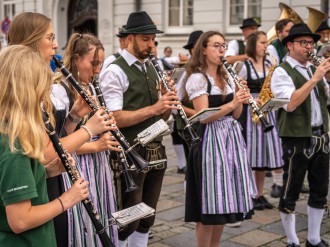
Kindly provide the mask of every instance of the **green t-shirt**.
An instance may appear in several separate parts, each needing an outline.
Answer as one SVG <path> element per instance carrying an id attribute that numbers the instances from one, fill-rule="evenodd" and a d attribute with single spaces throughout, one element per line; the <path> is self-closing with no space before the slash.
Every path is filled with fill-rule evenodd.
<path id="1" fill-rule="evenodd" d="M 8 247 L 28 247 L 32 246 L 37 247 L 46 247 L 56 247 L 55 231 L 54 228 L 53 221 L 50 221 L 38 227 L 16 235 L 11 229 L 8 224 L 5 208 L 8 205 L 30 199 L 32 205 L 41 205 L 49 202 L 46 185 L 46 175 L 44 166 L 34 159 L 32 159 L 22 154 L 22 152 L 11 153 L 8 146 L 4 142 L 5 138 L 0 134 L 0 245 Z"/>

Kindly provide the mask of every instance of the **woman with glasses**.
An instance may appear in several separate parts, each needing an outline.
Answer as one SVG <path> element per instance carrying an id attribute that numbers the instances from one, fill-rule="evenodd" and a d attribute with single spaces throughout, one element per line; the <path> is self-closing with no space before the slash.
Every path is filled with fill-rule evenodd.
<path id="1" fill-rule="evenodd" d="M 210 31 L 201 35 L 195 46 L 195 51 L 187 67 L 187 79 L 184 87 L 197 112 L 210 107 L 222 107 L 215 114 L 202 121 L 198 130 L 202 141 L 191 148 L 187 173 L 186 205 L 185 222 L 197 222 L 196 231 L 196 238 L 199 247 L 219 246 L 224 224 L 242 221 L 253 208 L 252 197 L 255 191 L 255 187 L 251 168 L 248 166 L 244 139 L 241 132 L 241 127 L 236 119 L 240 116 L 242 109 L 242 103 L 251 96 L 247 90 L 239 90 L 232 81 L 230 81 L 221 61 L 227 46 L 223 35 L 218 32 Z"/>
<path id="2" fill-rule="evenodd" d="M 266 170 L 274 170 L 282 167 L 282 152 L 280 140 L 278 133 L 275 112 L 273 111 L 269 112 L 267 116 L 269 123 L 275 126 L 270 132 L 264 133 L 261 124 L 252 121 L 252 111 L 250 105 L 246 105 L 242 116 L 240 120 L 243 126 L 246 141 L 248 158 L 249 163 L 254 171 L 258 194 L 254 201 L 254 210 L 272 209 L 273 205 L 263 196 L 263 190 L 266 173 Z M 272 61 L 267 58 L 265 52 L 267 48 L 267 36 L 261 30 L 250 35 L 247 41 L 246 52 L 248 58 L 245 62 L 239 74 L 240 77 L 247 81 L 247 85 L 256 102 L 259 103 L 258 97 L 264 82 L 272 65 Z M 274 177 L 278 175 L 279 178 L 276 184 L 282 185 L 282 172 L 280 169 L 279 173 L 275 173 Z"/>

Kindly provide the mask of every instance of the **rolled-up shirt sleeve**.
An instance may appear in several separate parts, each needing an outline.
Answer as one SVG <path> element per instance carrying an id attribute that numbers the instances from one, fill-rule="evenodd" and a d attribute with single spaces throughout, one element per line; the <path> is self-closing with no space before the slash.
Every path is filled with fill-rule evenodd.
<path id="1" fill-rule="evenodd" d="M 110 64 L 100 75 L 100 81 L 101 79 L 100 85 L 105 102 L 108 109 L 108 110 L 113 111 L 122 110 L 123 108 L 123 95 L 125 91 L 126 91 L 128 87 L 128 82 L 126 85 L 127 80 L 128 80 L 126 75 L 118 65 L 114 64 Z"/>
<path id="2" fill-rule="evenodd" d="M 290 100 L 293 93 L 296 89 L 293 82 L 291 78 L 283 68 L 279 67 L 277 67 L 274 71 L 272 76 L 271 83 L 271 90 L 275 98 L 286 98 Z M 282 107 L 287 111 L 287 104 Z"/>

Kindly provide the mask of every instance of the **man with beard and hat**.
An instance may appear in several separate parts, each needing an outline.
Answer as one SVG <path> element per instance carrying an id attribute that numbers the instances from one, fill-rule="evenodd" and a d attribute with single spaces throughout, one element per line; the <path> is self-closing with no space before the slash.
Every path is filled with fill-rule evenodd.
<path id="1" fill-rule="evenodd" d="M 295 208 L 306 172 L 309 184 L 310 191 L 307 208 L 308 220 L 308 233 L 306 247 L 328 247 L 328 243 L 320 239 L 320 229 L 324 211 L 327 207 L 327 199 L 329 180 L 329 124 L 327 108 L 327 98 L 329 94 L 329 88 L 325 79 L 330 79 L 330 59 L 326 59 L 316 68 L 308 61 L 310 53 L 314 51 L 316 42 L 320 39 L 320 35 L 312 33 L 307 24 L 301 23 L 293 25 L 288 36 L 281 41 L 288 51 L 287 59 L 275 69 L 271 81 L 271 90 L 276 98 L 286 98 L 291 101 L 278 111 L 279 134 L 282 139 L 284 167 L 283 184 L 279 204 L 280 215 L 287 238 L 288 246 L 299 246 L 299 241 L 295 228 Z"/>
<path id="2" fill-rule="evenodd" d="M 144 11 L 130 13 L 125 28 L 123 32 L 126 36 L 127 48 L 124 49 L 120 57 L 107 67 L 101 75 L 101 87 L 108 109 L 113 112 L 118 127 L 129 143 L 133 145 L 134 141 L 138 134 L 162 118 L 167 119 L 170 115 L 172 109 L 179 109 L 176 105 L 180 104 L 174 91 L 167 92 L 159 82 L 157 75 L 153 66 L 148 60 L 149 53 L 155 45 L 156 34 L 163 33 L 156 26 L 148 14 Z M 162 144 L 162 137 L 157 137 L 145 146 L 139 144 L 134 148 L 141 157 L 148 161 L 153 161 L 162 160 L 164 161 L 153 166 L 147 166 L 141 173 L 134 170 L 129 170 L 138 189 L 130 192 L 125 192 L 126 186 L 123 174 L 120 173 L 116 160 L 112 160 L 112 166 L 114 170 L 115 183 L 119 209 L 124 209 L 135 205 L 142 202 L 155 209 L 160 193 L 166 166 L 165 158 L 166 160 L 165 148 Z M 148 232 L 155 219 L 155 215 L 132 222 L 119 233 L 120 246 L 137 246 L 142 247 L 147 246 L 148 238 Z"/>
<path id="3" fill-rule="evenodd" d="M 228 63 L 232 63 L 232 64 L 238 61 L 244 61 L 248 59 L 246 54 L 245 51 L 246 41 L 251 33 L 258 31 L 258 29 L 261 25 L 253 18 L 248 18 L 243 20 L 242 26 L 239 27 L 242 31 L 244 38 L 244 40 L 231 40 L 228 44 L 228 48 L 226 51 L 225 56 Z"/>

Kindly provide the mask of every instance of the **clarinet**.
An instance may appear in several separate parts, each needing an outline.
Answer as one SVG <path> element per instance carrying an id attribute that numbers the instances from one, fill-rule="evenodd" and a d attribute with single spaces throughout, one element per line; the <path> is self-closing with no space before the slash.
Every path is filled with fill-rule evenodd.
<path id="1" fill-rule="evenodd" d="M 318 67 L 319 65 L 322 61 L 322 59 L 314 54 L 313 52 L 308 52 L 309 60 L 309 61 L 313 63 L 315 67 Z"/>
<path id="2" fill-rule="evenodd" d="M 251 106 L 252 110 L 257 116 L 262 124 L 263 132 L 268 132 L 272 130 L 274 126 L 268 123 L 268 122 L 262 112 L 260 111 L 258 106 L 252 96 L 251 96 L 248 101 L 250 106 Z M 246 88 L 240 81 L 240 80 L 230 64 L 229 65 L 224 57 L 221 57 L 221 60 L 228 72 L 231 76 L 238 87 L 240 89 L 246 89 Z"/>
<path id="3" fill-rule="evenodd" d="M 184 110 L 181 105 L 177 105 L 179 114 L 183 120 L 184 124 L 185 125 L 184 130 L 186 133 L 185 138 L 190 146 L 191 146 L 201 141 L 200 140 L 200 139 L 192 127 L 188 119 Z M 153 53 L 151 51 L 149 54 L 149 58 L 152 64 L 159 77 L 162 81 L 166 89 L 166 91 L 170 91 L 172 90 L 169 84 L 166 79 L 166 76 L 161 69 Z"/>
<path id="4" fill-rule="evenodd" d="M 68 153 L 64 150 L 60 141 L 49 119 L 48 113 L 44 110 L 42 104 L 41 106 L 43 113 L 43 118 L 46 130 L 47 133 L 52 143 L 54 148 L 66 170 L 70 179 L 73 183 L 77 181 L 80 177 L 79 171 L 75 168 L 77 167 L 71 165 L 68 159 Z M 89 198 L 85 198 L 82 202 L 89 216 L 96 231 L 95 233 L 99 236 L 101 242 L 104 247 L 115 247 L 115 246 L 110 239 L 106 232 L 106 227 L 103 226 L 100 220 L 100 216 L 97 212 L 92 202 Z"/>
<path id="5" fill-rule="evenodd" d="M 134 184 L 134 180 L 128 170 L 129 166 L 124 152 L 121 146 L 117 147 L 121 149 L 119 156 L 121 167 L 122 173 L 123 173 L 126 185 L 126 192 L 129 192 L 137 189 L 137 187 L 135 183 Z M 100 87 L 99 82 L 99 76 L 97 75 L 93 78 L 93 82 L 92 83 L 94 87 L 98 101 L 101 107 L 104 107 L 106 112 L 109 114 L 109 110 L 106 108 L 106 104 Z"/>
<path id="6" fill-rule="evenodd" d="M 137 169 L 138 172 L 141 172 L 144 168 L 148 166 L 149 163 L 142 158 L 130 145 L 125 138 L 122 133 L 118 130 L 109 130 L 112 134 L 120 144 L 124 151 L 135 165 Z M 79 84 L 73 76 L 60 60 L 54 56 L 53 59 L 55 63 L 55 65 L 59 68 L 61 72 L 65 77 L 66 79 L 74 88 L 91 108 L 94 112 L 100 109 L 95 103 L 92 99 Z"/>

